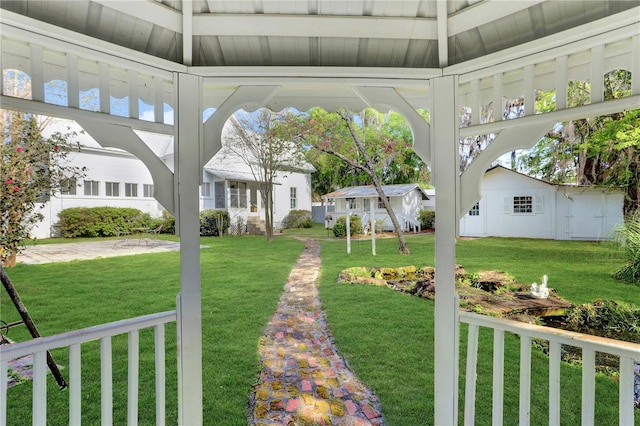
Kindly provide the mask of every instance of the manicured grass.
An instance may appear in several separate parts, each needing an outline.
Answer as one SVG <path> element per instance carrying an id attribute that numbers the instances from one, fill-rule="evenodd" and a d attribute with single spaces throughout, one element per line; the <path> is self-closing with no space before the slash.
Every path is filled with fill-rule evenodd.
<path id="1" fill-rule="evenodd" d="M 412 256 L 397 256 L 397 239 L 377 240 L 377 256 L 372 256 L 370 241 L 353 240 L 351 255 L 346 255 L 346 242 L 329 236 L 321 225 L 307 230 L 287 230 L 285 235 L 312 235 L 322 239 L 321 298 L 335 342 L 361 380 L 373 388 L 381 401 L 387 425 L 429 424 L 433 422 L 433 302 L 380 288 L 335 283 L 339 271 L 350 266 L 373 266 L 434 265 L 434 235 L 408 236 Z M 204 411 L 206 425 L 245 425 L 247 421 L 247 397 L 258 372 L 258 340 L 275 310 L 285 282 L 301 250 L 302 242 L 279 236 L 270 244 L 262 237 L 202 238 L 207 247 L 201 251 L 202 289 Z M 174 309 L 179 285 L 179 253 L 162 253 L 47 265 L 20 265 L 8 272 L 44 336 L 135 316 Z M 560 295 L 576 303 L 608 298 L 631 303 L 640 300 L 640 288 L 617 282 L 608 276 L 622 262 L 618 252 L 606 244 L 487 238 L 457 242 L 458 262 L 472 272 L 484 269 L 506 270 L 522 282 L 540 281 L 541 274 L 549 274 L 550 286 L 557 288 Z M 99 345 L 95 342 L 83 345 L 83 424 L 97 424 L 100 418 Z M 491 402 L 492 335 L 487 329 L 481 333 L 478 369 L 477 424 L 490 424 Z M 152 331 L 140 335 L 141 357 L 140 424 L 154 424 L 154 402 Z M 505 343 L 505 424 L 517 423 L 519 340 L 508 334 Z M 532 365 L 532 424 L 547 424 L 547 362 L 544 354 L 534 351 Z M 126 424 L 126 337 L 114 338 L 114 424 Z M 562 365 L 562 417 L 569 425 L 580 422 L 580 368 Z M 617 423 L 617 382 L 598 375 L 596 422 L 604 424 Z M 167 327 L 167 424 L 175 424 L 177 416 L 175 326 Z M 9 423 L 18 425 L 31 423 L 31 382 L 9 390 Z M 68 393 L 58 391 L 49 378 L 49 424 L 69 424 L 66 412 Z M 18 318 L 3 290 L 0 294 L 2 319 L 9 322 Z M 461 328 L 460 392 L 464 394 L 465 326 Z M 22 326 L 10 331 L 10 336 L 18 341 L 28 339 Z M 59 365 L 68 366 L 66 350 L 53 352 Z"/>
<path id="2" fill-rule="evenodd" d="M 204 416 L 206 425 L 247 425 L 247 397 L 258 372 L 258 340 L 274 312 L 288 276 L 302 248 L 302 242 L 288 238 L 279 238 L 270 245 L 263 237 L 203 238 L 203 244 L 210 247 L 201 251 L 202 293 Z M 43 265 L 20 265 L 8 272 L 42 335 L 49 335 L 150 313 L 175 309 L 175 298 L 180 286 L 179 254 L 175 252 Z M 100 419 L 99 348 L 97 341 L 83 345 L 83 424 L 98 424 Z M 152 334 L 150 330 L 140 334 L 141 359 L 140 424 L 153 424 L 155 420 Z M 126 337 L 113 338 L 114 378 L 114 424 L 126 424 Z M 167 328 L 167 424 L 176 424 L 177 414 L 175 324 Z M 9 390 L 8 407 L 10 425 L 31 424 L 31 381 Z M 68 391 L 58 391 L 53 380 L 49 378 L 48 424 L 68 424 Z M 0 295 L 2 319 L 9 322 L 17 319 L 17 314 L 3 289 Z M 29 339 L 23 327 L 15 327 L 8 336 L 17 341 Z M 52 352 L 59 365 L 68 366 L 67 350 Z"/>
<path id="3" fill-rule="evenodd" d="M 382 410 L 389 425 L 433 424 L 433 346 L 434 302 L 395 292 L 385 288 L 337 283 L 336 278 L 341 270 L 352 266 L 385 267 L 434 265 L 434 236 L 411 236 L 408 241 L 412 256 L 396 255 L 397 240 L 377 240 L 377 256 L 371 256 L 371 244 L 367 241 L 353 241 L 351 255 L 346 255 L 346 242 L 322 242 L 322 272 L 320 280 L 320 294 L 332 333 L 341 353 L 346 356 L 358 377 L 372 387 L 382 403 Z M 488 239 L 459 241 L 457 246 L 458 262 L 472 272 L 491 269 L 505 270 L 523 282 L 540 281 L 541 274 L 548 273 L 551 286 L 556 287 L 561 296 L 575 302 L 589 301 L 595 298 L 637 303 L 640 298 L 639 288 L 617 282 L 609 276 L 621 259 L 611 246 L 594 243 L 496 239 Z M 491 409 L 493 338 L 490 329 L 480 332 L 477 383 L 476 424 L 491 424 Z M 508 333 L 505 340 L 505 393 L 504 402 L 505 424 L 518 424 L 519 338 Z M 548 359 L 540 351 L 532 353 L 532 424 L 546 424 L 548 412 Z M 580 419 L 581 372 L 578 367 L 562 364 L 562 420 L 568 424 L 578 424 Z M 596 422 L 602 424 L 617 424 L 617 381 L 598 375 L 597 380 L 596 402 Z M 462 326 L 460 356 L 460 396 L 464 396 L 464 377 L 466 357 L 466 326 Z M 463 418 L 463 403 L 461 398 L 459 419 Z M 636 416 L 636 424 L 640 424 L 640 412 Z"/>

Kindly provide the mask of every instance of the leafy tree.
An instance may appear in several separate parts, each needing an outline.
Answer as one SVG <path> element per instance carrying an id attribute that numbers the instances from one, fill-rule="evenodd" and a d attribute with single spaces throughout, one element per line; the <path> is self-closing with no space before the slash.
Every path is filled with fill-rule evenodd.
<path id="1" fill-rule="evenodd" d="M 626 193 L 623 211 L 626 218 L 638 208 L 640 172 L 640 110 L 632 110 L 593 118 L 570 121 L 556 125 L 538 144 L 519 159 L 519 168 L 523 171 L 557 183 L 574 183 L 582 185 L 595 185 L 621 188 Z M 629 95 L 631 88 L 631 73 L 620 69 L 605 75 L 605 100 L 614 99 Z M 568 93 L 570 107 L 588 103 L 590 98 L 590 84 L 585 82 L 571 82 Z M 545 106 L 552 110 L 555 102 L 545 99 Z"/>
<path id="2" fill-rule="evenodd" d="M 22 249 L 22 242 L 29 237 L 29 233 L 33 226 L 43 218 L 39 211 L 50 196 L 55 196 L 63 187 L 75 184 L 75 180 L 84 176 L 85 169 L 70 165 L 67 160 L 67 155 L 79 146 L 70 142 L 71 134 L 64 135 L 58 132 L 47 138 L 42 136 L 43 122 L 33 115 L 3 110 L 1 120 L 4 141 L 0 144 L 1 172 L 0 197 L 0 259 L 5 266 L 10 267 L 15 266 L 16 256 Z"/>
<path id="3" fill-rule="evenodd" d="M 396 161 L 402 153 L 411 149 L 411 141 L 405 137 L 409 127 L 400 130 L 391 124 L 397 117 L 392 119 L 371 109 L 367 109 L 360 114 L 355 115 L 344 108 L 330 113 L 316 107 L 304 115 L 292 116 L 283 129 L 293 138 L 300 139 L 312 157 L 327 159 L 322 153 L 338 159 L 342 162 L 344 172 L 350 174 L 352 185 L 373 184 L 392 222 L 399 241 L 399 253 L 406 254 L 410 253 L 401 227 L 382 189 L 385 179 L 393 178 L 396 169 L 401 169 L 405 166 L 404 162 Z M 347 186 L 344 179 L 340 179 L 340 186 Z"/>
<path id="4" fill-rule="evenodd" d="M 284 138 L 275 123 L 283 121 L 290 113 L 286 111 L 278 114 L 263 108 L 252 114 L 237 114 L 229 120 L 233 130 L 228 136 L 229 142 L 223 148 L 223 156 L 235 156 L 249 166 L 254 179 L 258 186 L 264 207 L 266 234 L 268 241 L 272 241 L 274 233 L 273 204 L 273 191 L 277 176 L 281 173 L 284 173 L 299 169 L 304 164 L 304 156 L 291 140 Z"/>

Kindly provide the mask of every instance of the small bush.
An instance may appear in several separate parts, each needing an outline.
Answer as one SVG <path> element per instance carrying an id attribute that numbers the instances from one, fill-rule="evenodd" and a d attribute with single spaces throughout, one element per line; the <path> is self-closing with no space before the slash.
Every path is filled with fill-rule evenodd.
<path id="1" fill-rule="evenodd" d="M 200 236 L 221 236 L 226 234 L 231 222 L 229 214 L 226 210 L 219 210 L 212 209 L 208 210 L 203 210 L 200 214 Z"/>
<path id="2" fill-rule="evenodd" d="M 616 231 L 616 241 L 625 253 L 627 260 L 625 265 L 615 272 L 614 276 L 618 279 L 634 285 L 640 286 L 640 210 L 639 210 L 625 218 L 625 223 Z"/>
<path id="3" fill-rule="evenodd" d="M 589 329 L 605 330 L 613 332 L 621 332 L 640 333 L 640 309 L 630 304 L 620 304 L 614 301 L 604 300 L 575 306 L 568 309 L 566 315 L 567 328 L 571 330 L 582 331 Z"/>
<path id="4" fill-rule="evenodd" d="M 131 228 L 142 227 L 152 227 L 154 219 L 148 214 L 143 214 L 140 210 L 133 208 L 99 207 L 88 208 L 84 207 L 76 207 L 62 210 L 58 215 L 62 236 L 66 238 L 83 237 L 105 237 L 118 235 L 121 232 L 130 232 Z"/>
<path id="5" fill-rule="evenodd" d="M 421 226 L 422 229 L 435 229 L 435 211 L 429 210 L 420 210 L 419 215 L 419 219 Z"/>
<path id="6" fill-rule="evenodd" d="M 173 215 L 166 210 L 163 210 L 162 215 L 162 233 L 173 234 L 175 234 L 175 219 Z"/>
<path id="7" fill-rule="evenodd" d="M 282 224 L 284 229 L 293 228 L 312 228 L 314 224 L 313 218 L 310 211 L 306 210 L 291 210 L 287 216 L 284 219 Z"/>
<path id="8" fill-rule="evenodd" d="M 340 238 L 346 236 L 346 216 L 340 216 L 336 221 L 333 227 L 333 232 L 335 236 Z M 352 236 L 357 234 L 361 234 L 363 229 L 362 225 L 362 221 L 360 217 L 356 215 L 350 215 L 350 235 Z"/>

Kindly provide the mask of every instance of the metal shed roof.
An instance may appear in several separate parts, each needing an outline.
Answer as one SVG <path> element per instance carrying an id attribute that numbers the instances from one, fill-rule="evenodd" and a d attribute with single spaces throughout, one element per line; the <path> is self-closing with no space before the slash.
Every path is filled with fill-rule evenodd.
<path id="1" fill-rule="evenodd" d="M 358 186 L 346 187 L 336 191 L 324 195 L 323 198 L 359 198 L 378 197 L 378 193 L 373 185 L 366 186 Z M 423 199 L 429 199 L 426 193 L 415 182 L 410 184 L 386 185 L 382 185 L 383 193 L 387 196 L 402 196 L 414 190 L 419 191 L 422 195 Z"/>

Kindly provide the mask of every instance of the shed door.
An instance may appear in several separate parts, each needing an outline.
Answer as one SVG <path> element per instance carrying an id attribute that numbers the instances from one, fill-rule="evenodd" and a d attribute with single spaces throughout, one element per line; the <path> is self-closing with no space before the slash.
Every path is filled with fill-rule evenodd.
<path id="1" fill-rule="evenodd" d="M 587 239 L 592 240 L 605 238 L 603 226 L 603 215 L 602 196 L 598 194 L 583 194 L 573 197 L 573 201 L 569 203 L 571 212 L 569 216 L 569 239 Z"/>

